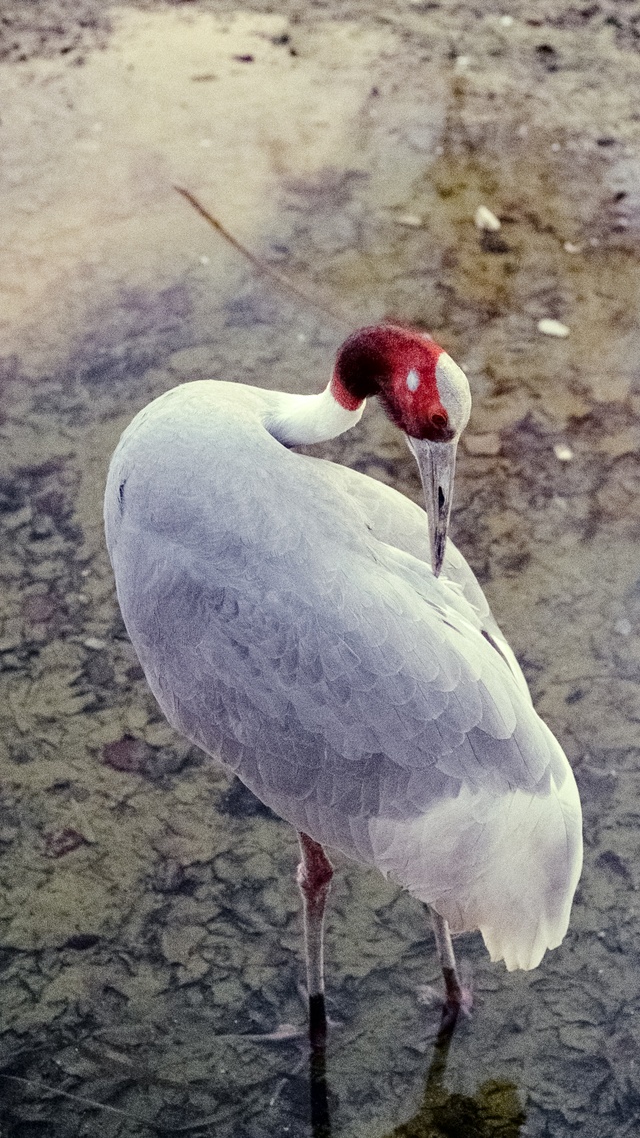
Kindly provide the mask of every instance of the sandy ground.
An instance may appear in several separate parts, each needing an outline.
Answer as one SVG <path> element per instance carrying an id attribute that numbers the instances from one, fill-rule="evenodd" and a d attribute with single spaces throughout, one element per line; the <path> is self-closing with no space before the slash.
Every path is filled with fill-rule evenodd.
<path id="1" fill-rule="evenodd" d="M 640 647 L 640 327 L 640 2 L 588 4 L 335 3 L 193 3 L 128 5 L 5 1 L 0 19 L 1 275 L 0 284 L 0 658 L 2 662 L 0 827 L 1 1035 L 3 1137 L 148 1134 L 150 1129 L 253 1136 L 308 1133 L 304 1045 L 285 1025 L 304 1025 L 294 835 L 168 729 L 149 694 L 118 614 L 102 535 L 101 500 L 108 459 L 120 431 L 140 405 L 182 380 L 215 376 L 307 392 L 320 389 L 344 331 L 387 314 L 429 329 L 462 365 L 473 383 L 474 411 L 459 464 L 454 529 L 525 669 L 536 703 L 574 762 L 585 807 L 587 861 L 567 942 L 533 974 L 506 976 L 471 936 L 460 949 L 475 977 L 478 1010 L 456 1039 L 446 1080 L 453 1097 L 400 1134 L 635 1134 L 640 1117 L 638 952 Z M 418 1111 L 437 1016 L 422 991 L 438 974 L 421 910 L 381 879 L 340 862 L 328 934 L 328 982 L 336 1021 L 328 1059 L 334 1132 L 360 1138 L 387 1134 Z M 405 444 L 376 407 L 353 433 L 321 451 L 419 497 Z M 172 182 L 187 186 L 253 251 L 343 316 L 333 321 L 257 276 L 173 191 Z M 498 233 L 481 232 L 472 219 L 483 204 L 502 221 Z M 43 1091 L 41 1083 L 112 1107 L 111 1113 Z M 563 322 L 569 334 L 559 339 L 537 330 L 542 318 Z"/>

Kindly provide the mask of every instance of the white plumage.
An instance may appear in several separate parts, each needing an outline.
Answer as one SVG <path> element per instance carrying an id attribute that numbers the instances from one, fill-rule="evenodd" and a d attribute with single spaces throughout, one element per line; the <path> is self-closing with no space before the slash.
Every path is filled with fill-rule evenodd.
<path id="1" fill-rule="evenodd" d="M 150 685 L 172 726 L 230 768 L 267 804 L 305 835 L 379 869 L 433 908 L 457 932 L 480 929 L 493 960 L 503 959 L 508 968 L 532 968 L 563 939 L 581 866 L 581 812 L 575 780 L 560 746 L 534 710 L 523 675 L 493 618 L 476 579 L 460 552 L 448 541 L 439 576 L 432 569 L 434 542 L 422 509 L 387 486 L 343 467 L 295 453 L 289 444 L 333 437 L 358 419 L 363 409 L 340 406 L 333 390 L 308 399 L 228 383 L 202 381 L 169 391 L 141 412 L 125 432 L 111 462 L 105 500 L 106 533 L 123 616 Z"/>

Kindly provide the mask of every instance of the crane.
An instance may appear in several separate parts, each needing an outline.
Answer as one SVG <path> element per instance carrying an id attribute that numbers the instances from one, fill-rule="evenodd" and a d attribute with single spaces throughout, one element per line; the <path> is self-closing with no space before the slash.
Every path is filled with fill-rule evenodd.
<path id="1" fill-rule="evenodd" d="M 466 560 L 447 538 L 457 443 L 471 413 L 469 381 L 450 356 L 425 333 L 386 323 L 358 329 L 339 348 L 330 381 L 319 395 L 294 395 L 226 381 L 195 381 L 170 389 L 139 412 L 124 432 L 111 461 L 105 495 L 106 535 L 122 616 L 150 687 L 172 727 L 219 761 L 298 832 L 301 854 L 297 877 L 302 896 L 311 1029 L 322 1037 L 326 1030 L 323 966 L 323 917 L 333 871 L 325 846 L 378 869 L 429 907 L 445 986 L 445 1006 L 455 1015 L 465 1001 L 450 934 L 479 929 L 492 959 L 511 969 L 531 969 L 564 938 L 582 862 L 581 807 L 571 767 L 559 744 L 534 709 L 526 681 Z M 376 396 L 416 456 L 427 512 L 395 490 L 351 469 L 291 449 L 334 438 L 358 423 L 368 398 Z"/>

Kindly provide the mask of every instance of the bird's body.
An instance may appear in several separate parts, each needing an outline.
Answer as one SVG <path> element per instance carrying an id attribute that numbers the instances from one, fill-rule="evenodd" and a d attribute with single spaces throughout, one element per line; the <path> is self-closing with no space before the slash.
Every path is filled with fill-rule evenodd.
<path id="1" fill-rule="evenodd" d="M 508 968 L 531 968 L 564 937 L 581 862 L 581 810 L 572 771 L 558 743 L 534 711 L 526 684 L 465 559 L 449 541 L 439 577 L 433 573 L 424 511 L 397 491 L 349 469 L 292 451 L 286 443 L 332 436 L 313 426 L 319 415 L 311 400 L 229 383 L 201 380 L 168 392 L 142 411 L 124 433 L 111 464 L 105 506 L 107 538 L 125 623 L 157 701 L 174 727 L 232 770 L 265 803 L 313 840 L 381 870 L 445 917 L 453 932 L 480 928 L 493 959 L 504 959 Z M 299 438 L 289 439 L 288 420 L 295 420 Z"/>

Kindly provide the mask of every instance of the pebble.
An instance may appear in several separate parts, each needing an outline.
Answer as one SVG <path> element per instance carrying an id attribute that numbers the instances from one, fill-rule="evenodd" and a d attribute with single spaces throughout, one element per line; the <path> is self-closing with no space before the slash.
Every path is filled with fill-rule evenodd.
<path id="1" fill-rule="evenodd" d="M 83 646 L 91 650 L 98 651 L 107 647 L 106 641 L 93 637 L 88 637 L 83 642 Z"/>
<path id="2" fill-rule="evenodd" d="M 538 331 L 546 335 L 558 338 L 566 338 L 570 333 L 569 327 L 557 320 L 549 318 L 543 318 L 538 322 L 537 327 Z"/>
<path id="3" fill-rule="evenodd" d="M 102 762 L 116 770 L 132 773 L 140 773 L 144 771 L 144 767 L 153 757 L 153 752 L 143 739 L 136 739 L 126 735 L 119 740 L 105 744 L 102 749 Z"/>
<path id="4" fill-rule="evenodd" d="M 573 243 L 567 240 L 564 244 L 564 249 L 567 253 L 574 254 L 580 253 L 582 250 L 582 246 Z"/>
<path id="5" fill-rule="evenodd" d="M 629 620 L 625 618 L 620 618 L 614 625 L 614 631 L 620 635 L 625 636 L 625 637 L 630 635 L 632 631 L 632 626 Z"/>
<path id="6" fill-rule="evenodd" d="M 497 232 L 501 227 L 501 223 L 497 216 L 486 206 L 482 205 L 477 208 L 474 217 L 474 224 L 479 229 L 493 232 Z"/>
<path id="7" fill-rule="evenodd" d="M 570 447 L 565 444 L 554 444 L 554 453 L 557 459 L 562 462 L 569 462 L 574 458 L 573 452 Z"/>
<path id="8" fill-rule="evenodd" d="M 499 454 L 501 449 L 500 437 L 497 433 L 492 432 L 483 434 L 468 434 L 464 436 L 464 448 L 469 455 L 476 456 L 495 456 Z"/>
<path id="9" fill-rule="evenodd" d="M 404 214 L 397 217 L 396 221 L 399 224 L 407 227 L 418 228 L 422 226 L 422 219 L 419 215 L 411 214 Z"/>

